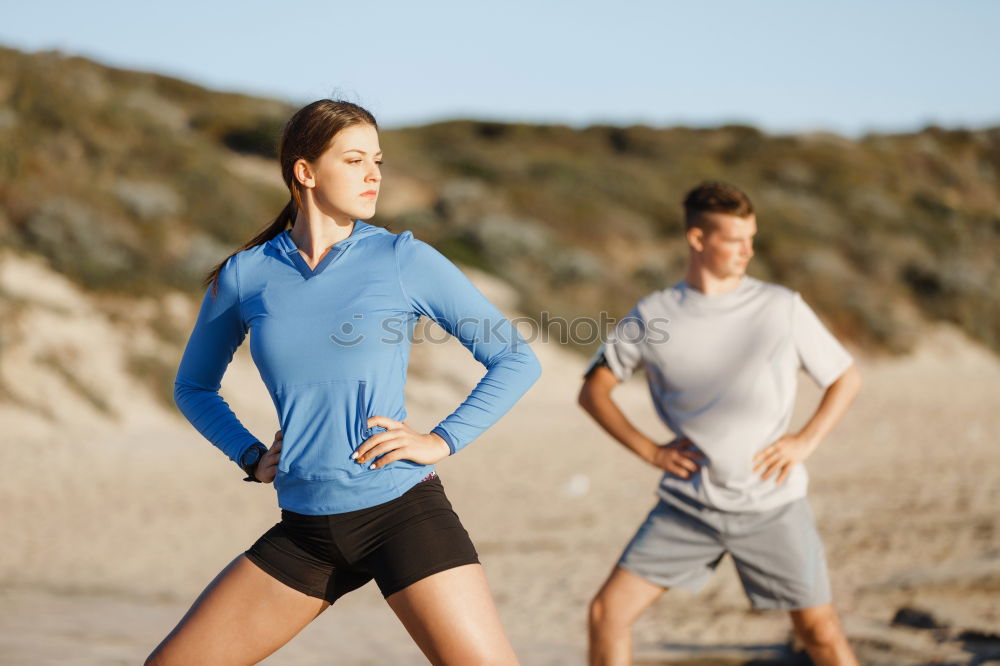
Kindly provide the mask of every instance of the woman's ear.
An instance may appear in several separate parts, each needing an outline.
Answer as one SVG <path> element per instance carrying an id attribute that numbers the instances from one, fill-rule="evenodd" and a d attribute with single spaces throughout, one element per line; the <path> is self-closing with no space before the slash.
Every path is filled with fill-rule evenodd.
<path id="1" fill-rule="evenodd" d="M 293 174 L 295 178 L 303 187 L 311 189 L 315 186 L 315 179 L 312 168 L 306 160 L 299 158 L 293 165 Z"/>

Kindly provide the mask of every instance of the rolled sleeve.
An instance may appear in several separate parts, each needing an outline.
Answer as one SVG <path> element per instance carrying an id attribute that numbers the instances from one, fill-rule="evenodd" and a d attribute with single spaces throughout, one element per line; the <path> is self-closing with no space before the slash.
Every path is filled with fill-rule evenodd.
<path id="1" fill-rule="evenodd" d="M 584 376 L 588 375 L 603 358 L 620 383 L 629 379 L 642 362 L 642 346 L 645 335 L 645 326 L 637 306 L 618 322 L 606 341 L 598 350 L 588 363 Z"/>
<path id="2" fill-rule="evenodd" d="M 792 319 L 793 341 L 801 365 L 819 386 L 825 389 L 840 377 L 853 363 L 853 357 L 823 324 L 815 313 L 804 301 L 797 292 L 793 301 L 793 315 Z"/>

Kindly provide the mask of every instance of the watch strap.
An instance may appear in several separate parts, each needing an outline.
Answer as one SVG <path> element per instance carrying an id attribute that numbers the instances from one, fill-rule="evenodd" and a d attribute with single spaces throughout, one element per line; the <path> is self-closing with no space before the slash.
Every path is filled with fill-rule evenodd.
<path id="1" fill-rule="evenodd" d="M 252 464 L 241 465 L 242 468 L 247 475 L 243 480 L 249 482 L 255 482 L 260 483 L 261 481 L 255 477 L 255 473 L 258 465 L 264 454 L 267 454 L 267 448 L 262 444 L 258 442 L 251 445 L 244 453 L 241 459 L 246 457 L 247 453 L 251 450 L 255 449 L 259 449 L 260 453 Z"/>

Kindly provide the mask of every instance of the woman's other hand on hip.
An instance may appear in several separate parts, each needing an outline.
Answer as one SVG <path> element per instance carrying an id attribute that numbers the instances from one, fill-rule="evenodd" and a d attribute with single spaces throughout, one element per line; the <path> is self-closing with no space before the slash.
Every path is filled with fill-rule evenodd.
<path id="1" fill-rule="evenodd" d="M 274 442 L 265 454 L 261 458 L 257 466 L 255 473 L 256 478 L 264 483 L 271 483 L 275 477 L 280 456 L 282 444 L 282 431 L 278 430 L 275 434 Z"/>
<path id="2" fill-rule="evenodd" d="M 373 416 L 367 420 L 368 427 L 381 426 L 386 428 L 386 432 L 380 432 L 365 440 L 355 453 L 356 463 L 369 465 L 369 469 L 378 469 L 398 460 L 406 460 L 427 465 L 436 463 L 449 455 L 451 451 L 445 440 L 435 433 L 422 434 L 417 432 L 406 423 L 382 416 Z"/>

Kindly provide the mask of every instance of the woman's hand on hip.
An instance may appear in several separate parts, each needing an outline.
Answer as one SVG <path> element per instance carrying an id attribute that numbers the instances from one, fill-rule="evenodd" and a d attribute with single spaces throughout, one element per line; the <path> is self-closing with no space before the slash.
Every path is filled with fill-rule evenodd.
<path id="1" fill-rule="evenodd" d="M 385 432 L 378 433 L 364 441 L 355 453 L 354 458 L 360 464 L 369 464 L 370 469 L 378 469 L 398 460 L 408 460 L 422 464 L 433 464 L 450 455 L 450 448 L 443 438 L 435 433 L 421 434 L 414 430 L 406 423 L 382 416 L 373 416 L 367 420 L 368 427 L 381 426 L 387 428 Z"/>
<path id="2" fill-rule="evenodd" d="M 282 431 L 278 430 L 275 435 L 274 442 L 267 452 L 263 455 L 258 463 L 255 473 L 256 478 L 264 483 L 271 483 L 275 477 L 280 456 L 282 441 Z"/>

